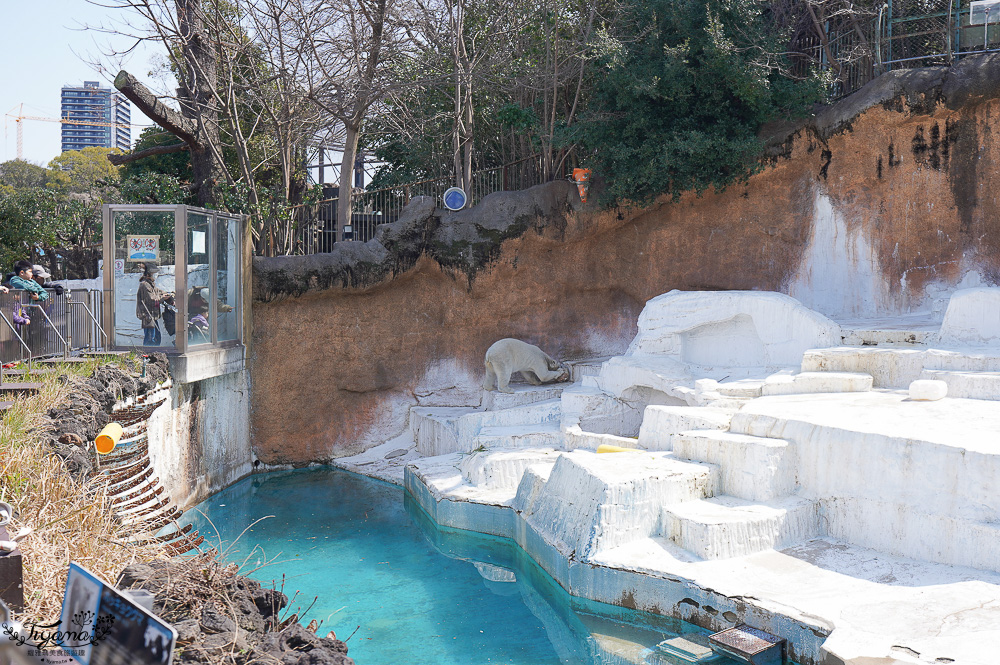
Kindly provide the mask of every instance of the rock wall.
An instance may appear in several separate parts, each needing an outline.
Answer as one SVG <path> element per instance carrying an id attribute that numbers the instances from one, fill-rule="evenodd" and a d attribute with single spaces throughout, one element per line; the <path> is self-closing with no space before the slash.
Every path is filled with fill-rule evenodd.
<path id="1" fill-rule="evenodd" d="M 301 464 L 349 454 L 404 432 L 409 405 L 478 404 L 484 350 L 499 337 L 520 337 L 561 358 L 622 353 L 636 332 L 636 321 L 645 301 L 671 290 L 780 290 L 837 320 L 918 312 L 941 316 L 949 294 L 958 287 L 1000 283 L 1000 149 L 992 136 L 1000 127 L 1000 56 L 964 59 L 959 65 L 891 73 L 803 122 L 765 128 L 771 156 L 764 171 L 722 192 L 661 201 L 647 208 L 598 211 L 581 205 L 571 184 L 563 182 L 487 197 L 476 208 L 455 214 L 434 210 L 432 200 L 416 199 L 401 219 L 368 243 L 343 243 L 334 254 L 254 260 L 252 439 L 255 454 L 266 464 Z"/>

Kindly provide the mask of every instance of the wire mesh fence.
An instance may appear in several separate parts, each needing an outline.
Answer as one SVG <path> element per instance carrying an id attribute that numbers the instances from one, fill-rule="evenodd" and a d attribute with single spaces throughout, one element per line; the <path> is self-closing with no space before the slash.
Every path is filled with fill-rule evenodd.
<path id="1" fill-rule="evenodd" d="M 49 290 L 50 298 L 45 301 L 32 301 L 28 292 L 20 290 L 12 290 L 8 293 L 0 293 L 0 363 L 5 364 L 23 360 L 68 354 L 81 349 L 98 350 L 106 347 L 106 339 L 104 335 L 102 297 L 102 291 L 81 291 L 69 292 L 59 295 L 53 290 Z"/>

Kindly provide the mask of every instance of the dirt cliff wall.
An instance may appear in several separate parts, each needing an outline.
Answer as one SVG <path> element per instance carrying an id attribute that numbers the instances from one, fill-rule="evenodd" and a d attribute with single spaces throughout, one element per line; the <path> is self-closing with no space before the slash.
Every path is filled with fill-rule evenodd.
<path id="1" fill-rule="evenodd" d="M 949 293 L 959 286 L 1000 282 L 1000 219 L 998 201 L 1000 151 L 993 134 L 1000 130 L 1000 58 L 984 58 L 958 68 L 931 68 L 884 78 L 799 125 L 768 128 L 773 154 L 763 172 L 722 192 L 660 202 L 645 209 L 596 212 L 583 207 L 567 182 L 486 198 L 479 208 L 456 214 L 436 211 L 431 200 L 415 201 L 402 220 L 369 243 L 346 243 L 333 255 L 255 260 L 251 419 L 254 451 L 263 462 L 300 464 L 350 454 L 404 432 L 408 408 L 415 404 L 478 404 L 484 351 L 494 340 L 509 336 L 528 340 L 560 358 L 622 352 L 635 332 L 635 320 L 646 300 L 672 289 L 751 289 L 784 291 L 836 319 L 941 311 Z"/>

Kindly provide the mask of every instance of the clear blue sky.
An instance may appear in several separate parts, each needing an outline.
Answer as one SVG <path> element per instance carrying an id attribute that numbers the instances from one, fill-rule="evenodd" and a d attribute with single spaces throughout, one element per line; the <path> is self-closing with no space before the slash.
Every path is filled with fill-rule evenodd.
<path id="1" fill-rule="evenodd" d="M 83 28 L 87 25 L 107 25 L 126 18 L 125 12 L 92 5 L 85 0 L 0 0 L 0 112 L 3 116 L 4 130 L 0 147 L 0 161 L 16 158 L 16 124 L 5 115 L 23 103 L 25 115 L 60 117 L 60 90 L 63 85 L 79 85 L 85 80 L 97 80 L 109 88 L 120 63 L 103 56 L 110 48 L 127 49 L 135 40 Z M 24 158 L 45 165 L 60 152 L 60 124 L 53 122 L 24 120 Z M 155 89 L 160 85 L 149 76 L 161 51 L 155 44 L 145 43 L 121 61 L 122 66 Z M 145 117 L 132 106 L 132 123 L 150 124 Z M 104 71 L 96 69 L 90 63 L 91 59 L 104 62 Z M 133 140 L 142 128 L 132 127 Z"/>

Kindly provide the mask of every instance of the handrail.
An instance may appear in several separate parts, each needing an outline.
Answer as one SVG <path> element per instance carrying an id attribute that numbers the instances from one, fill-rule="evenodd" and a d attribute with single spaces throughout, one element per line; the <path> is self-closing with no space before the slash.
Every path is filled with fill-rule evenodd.
<path id="1" fill-rule="evenodd" d="M 63 344 L 64 350 L 64 359 L 69 358 L 70 350 L 67 341 L 59 332 L 58 329 L 48 316 L 41 304 L 37 303 L 31 303 L 27 304 L 23 304 L 22 307 L 33 307 L 38 309 Z"/>
<path id="2" fill-rule="evenodd" d="M 75 301 L 71 300 L 69 295 L 67 295 L 66 304 L 69 305 L 82 305 L 97 328 L 103 335 L 105 339 L 105 344 L 104 348 L 107 350 L 110 349 L 110 338 L 106 330 L 96 318 L 92 311 L 86 303 L 82 301 Z"/>
<path id="3" fill-rule="evenodd" d="M 27 352 L 28 369 L 30 374 L 31 367 L 32 355 L 31 350 L 17 331 L 12 323 L 5 316 L 1 310 L 0 313 L 0 318 L 5 322 L 21 345 L 24 347 Z M 3 382 L 3 364 L 0 362 L 0 386 Z"/>

